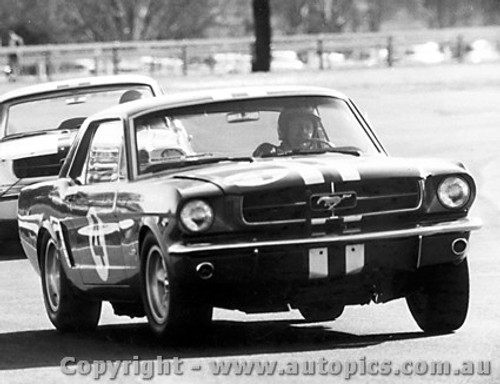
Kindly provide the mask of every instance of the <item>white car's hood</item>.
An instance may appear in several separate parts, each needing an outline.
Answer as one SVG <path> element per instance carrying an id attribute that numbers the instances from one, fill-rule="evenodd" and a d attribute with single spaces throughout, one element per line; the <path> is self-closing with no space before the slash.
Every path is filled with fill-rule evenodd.
<path id="1" fill-rule="evenodd" d="M 49 132 L 45 132 L 35 135 L 31 135 L 9 139 L 0 142 L 0 160 L 12 160 L 29 157 L 56 154 L 62 146 L 67 146 L 75 136 L 76 132 L 60 131 L 51 131 Z"/>

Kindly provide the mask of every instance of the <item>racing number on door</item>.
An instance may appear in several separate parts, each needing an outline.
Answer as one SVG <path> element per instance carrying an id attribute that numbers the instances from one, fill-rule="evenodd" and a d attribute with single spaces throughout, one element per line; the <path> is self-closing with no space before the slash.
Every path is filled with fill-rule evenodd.
<path id="1" fill-rule="evenodd" d="M 89 225 L 88 235 L 91 254 L 96 266 L 96 271 L 98 275 L 103 281 L 107 281 L 109 277 L 109 256 L 107 251 L 105 226 L 101 219 L 98 216 L 94 208 L 90 208 L 87 214 L 87 217 Z"/>

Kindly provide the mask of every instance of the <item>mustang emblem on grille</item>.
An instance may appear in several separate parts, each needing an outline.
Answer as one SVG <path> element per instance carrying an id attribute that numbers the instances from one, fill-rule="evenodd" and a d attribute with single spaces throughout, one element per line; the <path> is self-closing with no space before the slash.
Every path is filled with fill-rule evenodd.
<path id="1" fill-rule="evenodd" d="M 327 210 L 332 210 L 337 206 L 345 199 L 349 199 L 353 196 L 352 192 L 347 194 L 342 194 L 330 196 L 325 196 L 321 197 L 317 200 L 317 204 L 319 207 L 322 203 Z"/>

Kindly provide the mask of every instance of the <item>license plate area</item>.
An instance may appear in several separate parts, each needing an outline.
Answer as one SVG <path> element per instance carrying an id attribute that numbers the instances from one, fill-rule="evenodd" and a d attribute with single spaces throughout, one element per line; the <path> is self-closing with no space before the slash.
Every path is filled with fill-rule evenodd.
<path id="1" fill-rule="evenodd" d="M 406 238 L 404 239 L 394 239 L 351 244 L 335 244 L 325 247 L 311 248 L 307 250 L 307 254 L 309 270 L 309 279 L 318 279 L 330 277 L 336 277 L 354 274 L 358 273 L 364 270 L 380 269 L 393 270 L 415 270 L 418 256 L 418 238 Z"/>
<path id="2" fill-rule="evenodd" d="M 365 244 L 349 244 L 349 245 L 330 247 L 311 248 L 308 252 L 309 275 L 309 279 L 318 279 L 336 275 L 356 273 L 361 271 L 365 264 Z"/>
<path id="3" fill-rule="evenodd" d="M 357 273 L 361 271 L 365 265 L 365 244 L 351 244 L 345 246 L 345 274 Z"/>
<path id="4" fill-rule="evenodd" d="M 329 262 L 328 253 L 328 247 L 323 247 L 321 248 L 314 248 L 309 250 L 309 278 L 312 279 L 324 278 L 329 276 L 329 269 L 328 260 Z"/>

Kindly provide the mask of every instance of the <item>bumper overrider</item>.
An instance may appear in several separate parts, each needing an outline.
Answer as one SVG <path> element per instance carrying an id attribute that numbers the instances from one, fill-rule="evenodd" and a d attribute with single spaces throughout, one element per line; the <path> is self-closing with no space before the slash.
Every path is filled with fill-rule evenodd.
<path id="1" fill-rule="evenodd" d="M 184 283 L 214 287 L 218 285 L 230 286 L 275 284 L 281 282 L 301 285 L 370 272 L 376 270 L 385 270 L 395 272 L 414 272 L 427 266 L 449 263 L 458 263 L 467 256 L 469 232 L 479 229 L 482 224 L 480 219 L 463 218 L 453 221 L 417 226 L 410 228 L 337 235 L 325 235 L 283 240 L 191 244 L 175 243 L 170 245 L 169 253 L 172 258 L 175 275 Z"/>

